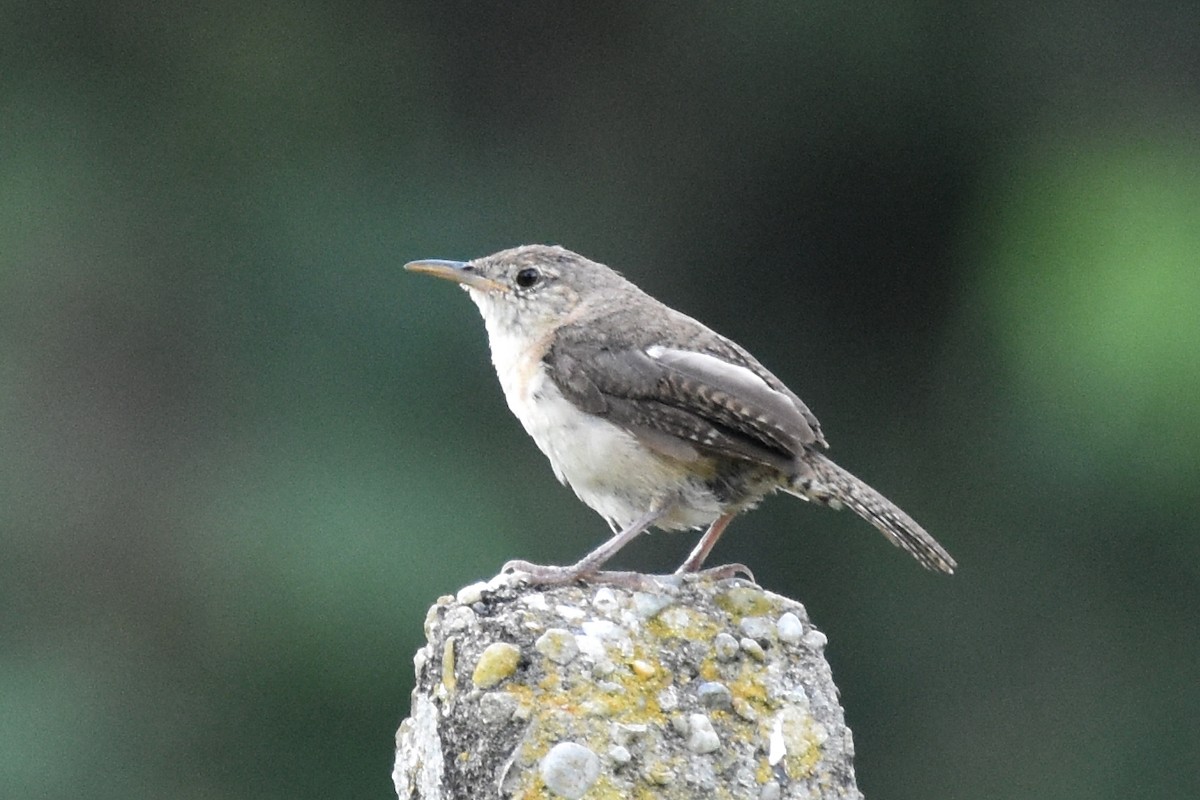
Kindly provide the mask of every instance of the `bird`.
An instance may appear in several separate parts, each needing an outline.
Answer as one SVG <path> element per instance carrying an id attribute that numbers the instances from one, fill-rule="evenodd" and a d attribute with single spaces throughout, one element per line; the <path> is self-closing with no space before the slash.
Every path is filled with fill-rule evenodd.
<path id="1" fill-rule="evenodd" d="M 608 523 L 613 535 L 572 565 L 558 566 L 515 560 L 504 565 L 504 572 L 523 572 L 546 584 L 602 579 L 601 567 L 632 539 L 653 527 L 665 530 L 706 529 L 675 574 L 698 573 L 731 520 L 778 490 L 831 508 L 849 508 L 931 571 L 952 574 L 958 564 L 920 524 L 877 491 L 826 456 L 828 445 L 817 418 L 801 399 L 745 349 L 691 317 L 655 299 L 613 269 L 557 245 L 530 244 L 467 261 L 428 259 L 406 263 L 407 270 L 453 281 L 465 290 L 483 317 L 493 363 L 508 406 L 548 460 L 556 477 Z M 713 570 L 727 575 L 749 570 L 739 564 Z"/>

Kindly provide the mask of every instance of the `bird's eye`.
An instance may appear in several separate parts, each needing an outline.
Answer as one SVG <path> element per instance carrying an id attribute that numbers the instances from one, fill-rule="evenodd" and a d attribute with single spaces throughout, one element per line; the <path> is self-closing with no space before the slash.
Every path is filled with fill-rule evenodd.
<path id="1" fill-rule="evenodd" d="M 516 275 L 516 282 L 519 287 L 524 288 L 528 288 L 537 283 L 541 276 L 538 270 L 532 267 L 521 269 Z"/>

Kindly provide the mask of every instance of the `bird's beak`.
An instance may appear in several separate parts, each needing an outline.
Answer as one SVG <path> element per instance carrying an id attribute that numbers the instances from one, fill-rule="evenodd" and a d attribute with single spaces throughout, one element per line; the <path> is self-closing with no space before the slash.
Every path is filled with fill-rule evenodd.
<path id="1" fill-rule="evenodd" d="M 500 283 L 491 279 L 478 274 L 468 262 L 434 259 L 424 259 L 407 263 L 404 267 L 407 270 L 453 281 L 467 287 L 490 293 L 505 291 L 505 287 Z"/>

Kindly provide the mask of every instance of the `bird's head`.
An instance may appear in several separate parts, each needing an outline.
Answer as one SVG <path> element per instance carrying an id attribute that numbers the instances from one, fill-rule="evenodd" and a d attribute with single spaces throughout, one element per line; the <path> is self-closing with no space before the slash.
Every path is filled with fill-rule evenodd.
<path id="1" fill-rule="evenodd" d="M 631 285 L 617 273 L 605 266 L 558 246 L 540 245 L 525 245 L 469 261 L 421 260 L 405 264 L 406 269 L 457 282 L 466 290 L 479 309 L 491 333 L 502 331 L 509 333 L 519 332 L 526 336 L 536 336 L 559 326 L 588 303 Z"/>

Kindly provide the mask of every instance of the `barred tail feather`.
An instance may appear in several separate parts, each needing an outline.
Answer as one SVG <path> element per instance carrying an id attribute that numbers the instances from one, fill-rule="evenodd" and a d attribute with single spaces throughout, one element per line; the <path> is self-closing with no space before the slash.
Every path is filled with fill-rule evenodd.
<path id="1" fill-rule="evenodd" d="M 792 489 L 799 495 L 833 507 L 846 506 L 875 527 L 894 545 L 906 550 L 927 569 L 952 574 L 957 564 L 947 551 L 909 515 L 871 487 L 821 454 L 810 452 L 802 459 L 808 468 L 796 478 Z"/>

